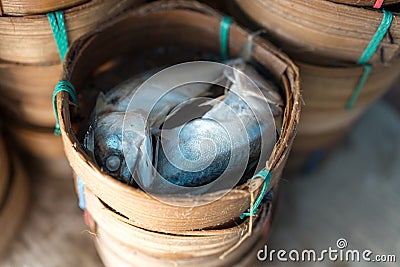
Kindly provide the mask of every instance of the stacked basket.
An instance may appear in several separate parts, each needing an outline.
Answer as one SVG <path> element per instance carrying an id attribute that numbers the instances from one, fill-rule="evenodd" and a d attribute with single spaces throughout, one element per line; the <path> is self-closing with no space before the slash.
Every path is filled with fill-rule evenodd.
<path id="1" fill-rule="evenodd" d="M 112 88 L 116 84 L 134 74 L 156 66 L 152 65 L 153 58 L 162 65 L 197 59 L 204 52 L 218 54 L 220 46 L 220 24 L 223 16 L 200 3 L 183 1 L 161 1 L 126 13 L 76 41 L 68 53 L 62 79 L 68 81 L 75 87 L 79 101 L 79 111 L 71 105 L 70 96 L 67 92 L 60 92 L 57 97 L 58 114 L 66 154 L 75 173 L 81 208 L 85 209 L 87 221 L 96 238 L 96 246 L 106 266 L 234 266 L 247 266 L 257 257 L 253 251 L 267 233 L 271 216 L 271 194 L 267 195 L 261 203 L 255 204 L 263 197 L 265 192 L 276 189 L 292 143 L 299 118 L 300 106 L 299 78 L 297 68 L 288 58 L 267 42 L 256 36 L 253 41 L 249 33 L 233 22 L 229 28 L 229 52 L 231 57 L 237 57 L 248 40 L 252 40 L 252 59 L 266 69 L 280 86 L 285 103 L 284 116 L 279 138 L 270 157 L 265 166 L 267 175 L 253 179 L 233 189 L 200 195 L 170 196 L 169 201 L 176 205 L 167 204 L 156 199 L 139 189 L 122 183 L 103 173 L 82 146 L 84 135 L 88 128 L 88 119 L 99 91 Z M 240 218 L 247 211 L 254 216 Z"/>
<path id="2" fill-rule="evenodd" d="M 297 169 L 307 162 L 311 163 L 321 156 L 321 152 L 334 145 L 345 136 L 352 126 L 369 105 L 385 93 L 400 73 L 400 22 L 397 18 L 397 14 L 385 10 L 373 9 L 372 6 L 379 7 L 380 3 L 390 4 L 398 1 L 313 0 L 308 1 L 296 0 L 263 0 L 247 1 L 237 0 L 236 3 L 244 13 L 246 17 L 267 30 L 267 34 L 270 39 L 296 60 L 301 73 L 304 107 L 301 122 L 298 129 L 298 133 L 289 165 Z M 399 8 L 395 5 L 384 8 L 394 11 Z M 371 7 L 359 7 L 365 5 Z M 354 6 L 349 4 L 358 4 Z"/>
<path id="3" fill-rule="evenodd" d="M 2 112 L 7 114 L 7 126 L 17 143 L 26 151 L 40 158 L 63 158 L 62 142 L 60 138 L 53 136 L 54 122 L 54 114 L 51 100 L 54 87 L 61 74 L 62 67 L 61 62 L 69 44 L 84 34 L 96 28 L 100 24 L 141 1 L 137 0 L 68 0 L 64 1 L 54 0 L 14 1 L 2 0 L 0 16 L 0 91 L 2 95 L 0 105 Z"/>
<path id="4" fill-rule="evenodd" d="M 28 188 L 26 182 L 26 177 L 23 170 L 23 166 L 14 155 L 10 155 L 5 148 L 2 137 L 0 135 L 0 224 L 3 230 L 0 240 L 0 256 L 4 253 L 7 248 L 16 234 L 22 222 L 24 215 L 27 210 L 28 196 Z"/>

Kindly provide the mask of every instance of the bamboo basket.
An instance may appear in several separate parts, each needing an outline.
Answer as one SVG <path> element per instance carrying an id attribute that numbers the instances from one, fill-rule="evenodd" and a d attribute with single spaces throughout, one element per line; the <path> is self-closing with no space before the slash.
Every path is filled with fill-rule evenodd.
<path id="1" fill-rule="evenodd" d="M 19 151 L 29 163 L 28 165 L 32 167 L 39 172 L 44 173 L 49 177 L 56 178 L 61 178 L 63 179 L 72 177 L 71 168 L 65 155 L 61 138 L 54 135 L 54 127 L 46 128 L 34 127 L 30 125 L 8 122 L 6 128 L 10 142 L 14 144 Z"/>
<path id="2" fill-rule="evenodd" d="M 370 105 L 384 94 L 396 80 L 399 75 L 400 59 L 392 63 L 388 63 L 385 67 L 378 67 L 373 69 L 367 82 L 363 88 L 357 100 L 356 106 L 351 111 L 344 108 L 348 100 L 352 94 L 363 72 L 363 67 L 326 67 L 297 62 L 302 77 L 303 98 L 305 102 L 302 119 L 298 131 L 299 135 L 304 134 L 314 134 L 315 135 L 341 129 L 349 129 L 365 110 Z"/>
<path id="3" fill-rule="evenodd" d="M 372 71 L 357 100 L 353 109 L 349 110 L 345 108 L 355 89 L 364 71 L 364 67 L 356 64 L 375 33 L 382 19 L 382 12 L 358 7 L 338 4 L 323 0 L 302 1 L 294 0 L 266 1 L 262 0 L 248 1 L 236 0 L 237 4 L 246 16 L 243 20 L 250 19 L 254 23 L 267 29 L 269 37 L 293 57 L 300 68 L 302 92 L 304 103 L 302 111 L 302 120 L 299 125 L 297 138 L 293 148 L 293 156 L 288 164 L 290 169 L 296 170 L 293 166 L 302 166 L 307 160 L 308 156 L 319 150 L 329 150 L 344 139 L 354 124 L 369 106 L 386 92 L 395 81 L 399 74 L 400 56 L 400 27 L 396 12 L 389 31 L 370 62 L 373 66 Z"/>
<path id="4" fill-rule="evenodd" d="M 19 16 L 37 14 L 42 14 L 53 11 L 58 10 L 69 8 L 88 1 L 89 0 L 0 0 L 0 15 L 8 15 Z"/>
<path id="5" fill-rule="evenodd" d="M 50 25 L 46 15 L 35 15 L 22 17 L 4 16 L 0 17 L 0 59 L 5 61 L 39 65 L 46 64 L 56 64 L 60 62 L 60 58 Z M 78 38 L 88 32 L 97 28 L 98 25 L 108 20 L 128 8 L 135 6 L 141 2 L 140 0 L 92 0 L 90 2 L 64 10 L 64 19 L 69 41 L 71 43 Z"/>
<path id="6" fill-rule="evenodd" d="M 10 171 L 9 168 L 9 162 L 8 155 L 4 146 L 3 140 L 0 136 L 0 207 L 2 206 L 5 201 L 5 198 L 8 190 L 9 182 Z"/>
<path id="7" fill-rule="evenodd" d="M 338 3 L 351 5 L 362 6 L 374 6 L 377 1 L 378 0 L 328 0 L 330 1 Z M 396 0 L 384 0 L 383 3 L 383 5 L 387 5 L 399 3 L 400 1 Z"/>
<path id="8" fill-rule="evenodd" d="M 0 104 L 7 112 L 11 116 L 24 123 L 41 127 L 54 127 L 55 121 L 51 100 L 53 89 L 59 79 L 62 69 L 61 64 L 49 65 L 30 65 L 1 62 L 0 65 L 0 92 L 3 96 L 0 100 Z"/>
<path id="9" fill-rule="evenodd" d="M 145 230 L 132 225 L 130 221 L 112 211 L 101 202 L 90 190 L 86 190 L 85 195 L 87 210 L 91 215 L 89 223 L 91 231 L 94 235 L 97 248 L 100 255 L 106 266 L 202 266 L 206 263 L 209 267 L 218 266 L 250 266 L 244 264 L 257 258 L 253 248 L 258 248 L 257 243 L 261 235 L 264 243 L 268 233 L 272 214 L 272 207 L 270 202 L 263 204 L 259 217 L 251 227 L 249 219 L 237 225 L 227 228 L 212 230 L 184 231 L 172 235 Z M 225 252 L 235 247 L 248 233 L 249 237 L 235 250 L 230 253 Z"/>
<path id="10" fill-rule="evenodd" d="M 77 41 L 69 51 L 64 68 L 63 80 L 69 80 L 77 89 L 81 112 L 79 117 L 71 108 L 68 94 L 63 92 L 58 95 L 57 102 L 60 125 L 66 155 L 75 173 L 79 176 L 90 191 L 115 211 L 129 219 L 130 223 L 135 226 L 157 232 L 172 233 L 215 227 L 235 220 L 246 210 L 247 210 L 260 193 L 264 183 L 260 177 L 235 188 L 227 193 L 224 191 L 192 197 L 171 197 L 170 201 L 174 201 L 184 205 L 175 206 L 162 203 L 140 190 L 122 183 L 103 173 L 82 147 L 82 134 L 78 135 L 79 128 L 87 129 L 87 120 L 94 104 L 93 97 L 90 106 L 90 98 L 86 96 L 85 84 L 98 67 L 116 59 L 132 57 L 137 64 L 143 65 L 143 62 L 137 59 L 143 52 L 144 48 L 148 49 L 171 45 L 182 47 L 189 47 L 196 50 L 217 52 L 219 48 L 219 26 L 222 16 L 215 11 L 196 2 L 176 1 L 169 1 L 155 3 L 127 13 Z M 292 143 L 299 118 L 300 104 L 299 78 L 297 68 L 287 57 L 261 38 L 254 38 L 253 58 L 269 70 L 282 86 L 286 104 L 280 137 L 266 165 L 271 172 L 272 178 L 269 189 L 277 185 Z M 231 56 L 237 56 L 250 34 L 234 22 L 230 27 L 229 48 Z M 200 204 L 209 203 L 196 207 L 187 207 L 195 201 Z M 208 200 L 224 195 L 216 201 L 208 203 Z"/>
<path id="11" fill-rule="evenodd" d="M 20 162 L 17 157 L 13 156 L 7 167 L 5 169 L 1 169 L 0 182 L 0 192 L 3 196 L 0 200 L 0 224 L 3 230 L 0 240 L 0 256 L 3 254 L 15 236 L 22 222 L 28 206 L 29 191 L 26 179 L 26 175 Z M 8 158 L 3 158 L 8 154 L 4 152 L 4 147 L 0 147 L 1 163 L 0 165 L 6 164 Z M 8 170 L 7 174 L 2 171 L 4 170 Z"/>
<path id="12" fill-rule="evenodd" d="M 348 63 L 355 64 L 361 56 L 381 23 L 383 15 L 380 11 L 339 4 L 324 0 L 312 0 L 308 1 L 298 0 L 257 0 L 251 1 L 235 0 L 240 8 L 257 24 L 268 30 L 268 36 L 286 52 L 295 59 L 307 63 L 313 63 L 319 65 L 336 66 Z M 377 53 L 370 59 L 370 64 L 383 64 L 399 58 L 400 49 L 400 22 L 396 14 L 389 30 L 390 34 L 386 36 L 381 43 Z"/>
<path id="13" fill-rule="evenodd" d="M 14 124 L 10 124 L 7 128 L 15 142 L 19 145 L 18 146 L 29 154 L 37 158 L 48 159 L 65 159 L 65 154 L 64 154 L 62 141 L 59 137 L 55 136 L 53 128 L 41 128 L 33 127 L 28 125 Z"/>

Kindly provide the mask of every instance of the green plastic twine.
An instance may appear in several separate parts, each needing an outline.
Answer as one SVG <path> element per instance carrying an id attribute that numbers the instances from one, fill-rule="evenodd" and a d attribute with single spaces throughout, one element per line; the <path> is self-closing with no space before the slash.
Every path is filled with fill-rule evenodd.
<path id="1" fill-rule="evenodd" d="M 220 45 L 221 55 L 223 59 L 227 59 L 229 54 L 229 30 L 232 19 L 229 17 L 225 17 L 221 20 L 220 27 Z"/>
<path id="2" fill-rule="evenodd" d="M 63 91 L 67 92 L 70 96 L 73 102 L 74 103 L 79 107 L 75 87 L 68 81 L 63 80 L 58 82 L 53 93 L 52 99 L 53 103 L 53 110 L 55 114 L 56 122 L 54 133 L 56 135 L 60 135 L 60 130 L 59 119 L 57 109 L 57 94 L 62 91 Z"/>
<path id="3" fill-rule="evenodd" d="M 259 196 L 255 202 L 253 206 L 252 214 L 250 210 L 249 208 L 248 211 L 243 213 L 240 217 L 242 219 L 244 219 L 246 217 L 255 216 L 257 213 L 259 206 L 265 195 L 268 187 L 270 183 L 271 178 L 271 174 L 269 170 L 265 169 L 264 169 L 257 174 L 253 176 L 250 180 L 260 177 L 264 179 L 263 188 Z"/>
<path id="4" fill-rule="evenodd" d="M 391 25 L 393 18 L 393 14 L 389 11 L 383 10 L 383 18 L 381 23 L 378 29 L 361 57 L 357 63 L 359 65 L 364 65 L 364 70 L 363 74 L 358 83 L 355 89 L 346 106 L 346 109 L 351 110 L 354 106 L 358 97 L 370 74 L 372 69 L 372 66 L 368 64 L 369 61 L 376 51 Z"/>
<path id="5" fill-rule="evenodd" d="M 48 19 L 53 32 L 53 35 L 56 42 L 58 48 L 61 61 L 63 61 L 65 57 L 66 53 L 68 49 L 68 38 L 65 27 L 64 16 L 62 11 L 54 11 L 56 12 L 51 12 L 47 14 Z"/>

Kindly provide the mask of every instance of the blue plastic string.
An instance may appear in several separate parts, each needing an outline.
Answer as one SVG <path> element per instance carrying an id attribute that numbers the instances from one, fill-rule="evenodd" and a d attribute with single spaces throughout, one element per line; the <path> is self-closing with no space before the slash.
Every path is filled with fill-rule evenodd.
<path id="1" fill-rule="evenodd" d="M 357 63 L 359 65 L 364 66 L 364 71 L 355 89 L 346 106 L 346 109 L 351 110 L 354 106 L 361 91 L 365 84 L 368 79 L 372 69 L 372 66 L 368 64 L 368 63 L 378 48 L 383 39 L 390 27 L 393 20 L 393 14 L 389 11 L 383 10 L 383 18 L 381 23 L 378 29 L 367 47 Z"/>
<path id="2" fill-rule="evenodd" d="M 79 206 L 82 210 L 86 210 L 86 203 L 84 195 L 84 183 L 80 177 L 78 177 L 77 180 L 78 192 Z"/>
<path id="3" fill-rule="evenodd" d="M 57 109 L 57 94 L 62 91 L 63 91 L 67 92 L 70 96 L 74 104 L 76 104 L 79 110 L 79 106 L 75 88 L 74 87 L 69 81 L 67 81 L 63 80 L 58 82 L 53 93 L 52 99 L 53 105 L 53 110 L 55 115 L 56 121 L 55 129 L 54 134 L 56 135 L 60 135 L 60 130 L 59 119 Z"/>
<path id="4" fill-rule="evenodd" d="M 264 181 L 263 186 L 263 188 L 259 196 L 255 202 L 253 206 L 252 213 L 249 212 L 251 212 L 249 208 L 248 211 L 243 213 L 240 217 L 242 219 L 244 219 L 246 217 L 255 216 L 257 213 L 259 207 L 266 194 L 268 186 L 269 186 L 271 179 L 271 174 L 269 170 L 265 169 L 264 169 L 258 173 L 251 178 L 250 180 L 261 177 Z"/>
<path id="5" fill-rule="evenodd" d="M 68 49 L 68 38 L 65 26 L 63 11 L 55 11 L 55 12 L 51 12 L 47 14 L 48 19 L 51 27 L 52 29 L 53 35 L 56 42 L 60 57 L 61 61 L 63 61 L 65 57 L 66 53 Z"/>
<path id="6" fill-rule="evenodd" d="M 220 27 L 220 45 L 221 55 L 224 60 L 228 58 L 229 54 L 229 30 L 232 19 L 229 17 L 225 17 L 221 20 Z"/>

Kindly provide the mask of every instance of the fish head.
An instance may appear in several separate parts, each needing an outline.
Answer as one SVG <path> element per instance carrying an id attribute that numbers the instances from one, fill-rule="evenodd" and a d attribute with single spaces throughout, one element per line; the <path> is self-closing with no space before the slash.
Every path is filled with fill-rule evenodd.
<path id="1" fill-rule="evenodd" d="M 131 175 L 126 163 L 123 151 L 122 132 L 124 113 L 120 112 L 112 112 L 97 118 L 96 123 L 96 127 L 91 128 L 93 138 L 94 156 L 96 163 L 101 167 L 102 171 L 122 181 L 130 184 L 132 182 Z"/>

